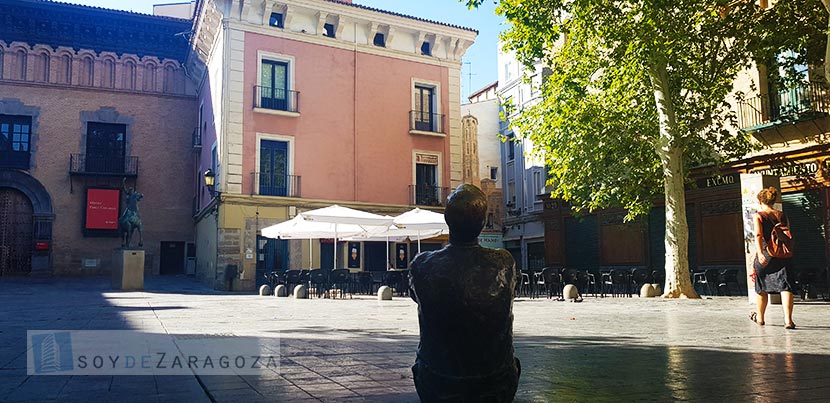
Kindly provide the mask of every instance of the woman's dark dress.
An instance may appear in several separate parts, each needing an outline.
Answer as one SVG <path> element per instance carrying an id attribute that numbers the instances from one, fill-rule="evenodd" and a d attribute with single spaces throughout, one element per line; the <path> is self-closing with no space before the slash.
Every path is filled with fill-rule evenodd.
<path id="1" fill-rule="evenodd" d="M 768 213 L 760 213 L 764 243 L 763 253 L 768 263 L 765 267 L 760 264 L 756 255 L 754 266 L 756 272 L 755 287 L 756 293 L 765 292 L 775 294 L 785 291 L 792 291 L 793 288 L 789 279 L 794 278 L 790 272 L 789 263 L 789 259 L 774 258 L 770 256 L 765 246 L 769 242 L 773 228 L 778 221 L 774 214 Z M 788 221 L 784 213 L 780 213 L 782 222 L 787 223 Z"/>

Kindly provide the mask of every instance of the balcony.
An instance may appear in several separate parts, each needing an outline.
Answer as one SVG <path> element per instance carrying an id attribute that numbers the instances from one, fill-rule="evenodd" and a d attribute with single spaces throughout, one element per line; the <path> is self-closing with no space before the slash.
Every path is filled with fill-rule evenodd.
<path id="1" fill-rule="evenodd" d="M 441 187 L 430 185 L 409 185 L 410 203 L 412 205 L 427 206 L 445 206 L 447 197 L 448 197 L 450 192 L 448 187 Z"/>
<path id="2" fill-rule="evenodd" d="M 830 90 L 826 85 L 821 83 L 811 82 L 786 90 L 771 94 L 765 94 L 751 98 L 739 100 L 738 107 L 740 127 L 745 131 L 750 132 L 761 141 L 767 144 L 799 140 L 817 133 L 811 133 L 818 128 L 809 126 L 799 127 L 799 123 L 812 121 L 827 116 L 830 109 Z M 771 133 L 765 133 L 768 129 L 776 129 Z"/>
<path id="3" fill-rule="evenodd" d="M 426 111 L 418 111 L 414 110 L 409 112 L 410 122 L 410 134 L 445 135 L 444 126 L 445 115 L 430 113 Z"/>
<path id="4" fill-rule="evenodd" d="M 30 160 L 31 156 L 30 152 L 26 151 L 0 150 L 0 169 L 15 169 L 28 170 L 30 167 Z"/>
<path id="5" fill-rule="evenodd" d="M 299 113 L 299 92 L 262 86 L 254 86 L 254 110 L 260 112 L 291 116 L 297 116 Z"/>
<path id="6" fill-rule="evenodd" d="M 137 176 L 138 168 L 138 157 L 134 156 L 120 157 L 90 157 L 86 154 L 70 154 L 70 168 L 69 172 L 71 175 L 90 176 L 118 176 L 133 177 Z"/>
<path id="7" fill-rule="evenodd" d="M 279 175 L 257 173 L 251 173 L 254 186 L 253 185 L 251 195 L 287 197 L 301 197 L 301 176 L 293 175 L 277 176 Z"/>

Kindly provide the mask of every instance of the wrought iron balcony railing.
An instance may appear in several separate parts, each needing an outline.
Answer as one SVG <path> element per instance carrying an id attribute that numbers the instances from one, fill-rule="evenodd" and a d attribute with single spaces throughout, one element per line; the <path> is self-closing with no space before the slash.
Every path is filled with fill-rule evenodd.
<path id="1" fill-rule="evenodd" d="M 70 174 L 77 175 L 119 176 L 137 176 L 138 170 L 138 157 L 134 156 L 118 157 L 102 157 L 90 156 L 86 154 L 70 154 Z"/>
<path id="2" fill-rule="evenodd" d="M 299 112 L 299 92 L 263 86 L 254 86 L 254 107 L 258 108 L 281 111 L 292 112 Z"/>
<path id="3" fill-rule="evenodd" d="M 30 163 L 31 155 L 29 151 L 0 150 L 0 168 L 28 170 L 30 167 Z"/>
<path id="4" fill-rule="evenodd" d="M 426 111 L 420 111 L 414 110 L 409 112 L 410 118 L 410 131 L 416 131 L 438 133 L 445 133 L 444 126 L 445 115 L 430 113 Z"/>
<path id="5" fill-rule="evenodd" d="M 449 195 L 449 187 L 441 187 L 430 185 L 422 185 L 409 185 L 410 203 L 411 205 L 434 206 L 443 206 L 446 204 L 446 200 Z"/>
<path id="6" fill-rule="evenodd" d="M 765 94 L 741 100 L 738 102 L 740 126 L 745 129 L 751 128 L 778 121 L 786 121 L 810 113 L 830 113 L 830 89 L 823 83 L 810 82 L 787 90 L 782 90 L 772 94 Z"/>
<path id="7" fill-rule="evenodd" d="M 278 175 L 254 172 L 251 173 L 253 181 L 252 195 L 292 197 L 301 197 L 301 177 L 296 175 Z"/>

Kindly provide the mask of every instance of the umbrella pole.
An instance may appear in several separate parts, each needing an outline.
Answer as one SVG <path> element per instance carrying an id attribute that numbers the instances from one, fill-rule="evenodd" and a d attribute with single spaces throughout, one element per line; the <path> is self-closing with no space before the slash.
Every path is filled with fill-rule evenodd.
<path id="1" fill-rule="evenodd" d="M 313 248 L 312 241 L 313 240 L 309 239 L 309 268 L 310 270 L 313 266 Z"/>
<path id="2" fill-rule="evenodd" d="M 386 239 L 386 261 L 387 265 L 386 269 L 388 270 L 390 265 L 389 255 L 389 236 L 387 236 Z"/>
<path id="3" fill-rule="evenodd" d="M 420 230 L 417 231 L 418 235 L 418 252 L 420 255 L 421 251 L 421 245 Z"/>
<path id="4" fill-rule="evenodd" d="M 336 265 L 337 259 L 337 240 L 338 236 L 337 225 L 335 222 L 335 229 L 334 246 L 334 250 L 333 257 L 334 255 L 333 269 L 331 270 L 336 270 L 337 268 L 337 263 Z"/>

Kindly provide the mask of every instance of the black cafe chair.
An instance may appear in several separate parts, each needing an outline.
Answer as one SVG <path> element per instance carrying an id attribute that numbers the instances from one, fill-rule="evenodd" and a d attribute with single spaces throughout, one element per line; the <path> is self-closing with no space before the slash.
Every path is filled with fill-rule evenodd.
<path id="1" fill-rule="evenodd" d="M 329 280 L 330 285 L 331 289 L 338 289 L 341 298 L 345 298 L 345 294 L 349 292 L 350 299 L 352 295 L 350 286 L 351 280 L 351 274 L 349 269 L 337 269 L 332 271 Z"/>

